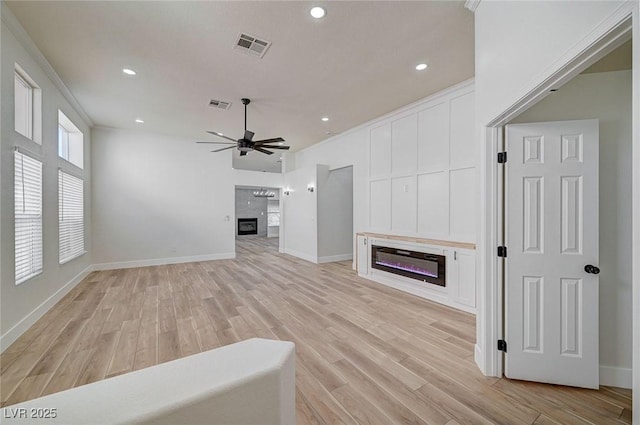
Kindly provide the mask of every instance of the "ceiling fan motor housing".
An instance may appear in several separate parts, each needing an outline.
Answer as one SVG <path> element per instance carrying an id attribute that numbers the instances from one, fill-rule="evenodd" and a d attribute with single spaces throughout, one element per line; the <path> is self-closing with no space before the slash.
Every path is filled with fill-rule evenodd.
<path id="1" fill-rule="evenodd" d="M 238 150 L 246 152 L 253 150 L 253 143 L 244 139 L 239 139 L 237 143 Z"/>

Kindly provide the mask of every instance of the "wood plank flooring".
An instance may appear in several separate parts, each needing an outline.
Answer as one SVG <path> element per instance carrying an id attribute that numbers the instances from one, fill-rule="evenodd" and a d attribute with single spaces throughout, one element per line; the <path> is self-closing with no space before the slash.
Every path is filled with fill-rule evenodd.
<path id="1" fill-rule="evenodd" d="M 295 341 L 297 357 L 297 420 L 299 424 L 597 424 L 631 424 L 631 392 L 607 387 L 597 391 L 482 377 L 473 360 L 475 317 L 356 277 L 350 262 L 316 265 L 277 252 L 277 239 L 243 238 L 237 244 L 238 259 L 97 272 L 91 274 L 0 356 L 0 404 L 5 406 L 254 337 Z"/>

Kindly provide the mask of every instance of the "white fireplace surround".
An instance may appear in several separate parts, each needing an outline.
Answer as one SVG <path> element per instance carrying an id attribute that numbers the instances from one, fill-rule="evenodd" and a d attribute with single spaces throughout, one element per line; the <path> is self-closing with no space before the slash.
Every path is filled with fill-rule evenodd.
<path id="1" fill-rule="evenodd" d="M 358 233 L 357 238 L 357 270 L 360 277 L 366 278 L 396 289 L 470 313 L 476 313 L 475 249 L 475 244 L 444 241 L 367 233 Z M 409 250 L 445 256 L 446 260 L 446 286 L 444 287 L 373 268 L 371 264 L 371 249 L 373 245 Z"/>

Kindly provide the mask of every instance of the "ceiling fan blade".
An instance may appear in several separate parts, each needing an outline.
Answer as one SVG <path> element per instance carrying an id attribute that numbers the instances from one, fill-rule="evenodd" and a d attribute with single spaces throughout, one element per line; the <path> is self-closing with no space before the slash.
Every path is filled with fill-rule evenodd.
<path id="1" fill-rule="evenodd" d="M 218 152 L 229 149 L 235 148 L 237 146 L 227 146 L 229 147 L 220 148 L 222 149 L 213 150 L 210 152 Z"/>
<path id="2" fill-rule="evenodd" d="M 240 151 L 240 156 L 245 156 L 247 155 L 247 151 Z"/>
<path id="3" fill-rule="evenodd" d="M 254 133 L 250 131 L 246 130 L 245 129 L 244 135 L 244 139 L 250 141 L 251 141 L 254 135 Z"/>
<path id="4" fill-rule="evenodd" d="M 205 141 L 196 141 L 196 143 L 203 144 L 237 144 L 237 142 L 223 142 Z"/>
<path id="5" fill-rule="evenodd" d="M 255 143 L 260 143 L 264 144 L 269 143 L 283 142 L 285 141 L 283 138 L 279 137 L 277 138 L 267 139 L 255 141 Z"/>
<path id="6" fill-rule="evenodd" d="M 258 147 L 261 147 L 271 149 L 289 150 L 290 148 L 290 146 L 276 146 L 257 144 L 257 142 L 255 146 L 254 144 L 254 149 Z"/>
<path id="7" fill-rule="evenodd" d="M 270 155 L 274 154 L 273 153 L 265 149 L 259 148 L 261 147 L 255 147 L 254 145 L 254 150 Z"/>
<path id="8" fill-rule="evenodd" d="M 212 131 L 208 131 L 206 132 L 216 136 L 221 137 L 225 139 L 229 140 L 233 142 L 236 142 L 236 140 L 217 132 Z"/>

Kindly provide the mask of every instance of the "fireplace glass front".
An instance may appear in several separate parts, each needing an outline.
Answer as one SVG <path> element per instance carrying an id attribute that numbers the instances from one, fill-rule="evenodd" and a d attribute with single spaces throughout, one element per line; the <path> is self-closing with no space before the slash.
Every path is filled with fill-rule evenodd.
<path id="1" fill-rule="evenodd" d="M 371 263 L 373 268 L 419 280 L 441 286 L 446 286 L 445 273 L 446 257 L 441 255 L 420 252 L 373 245 L 372 247 L 372 259 Z"/>

